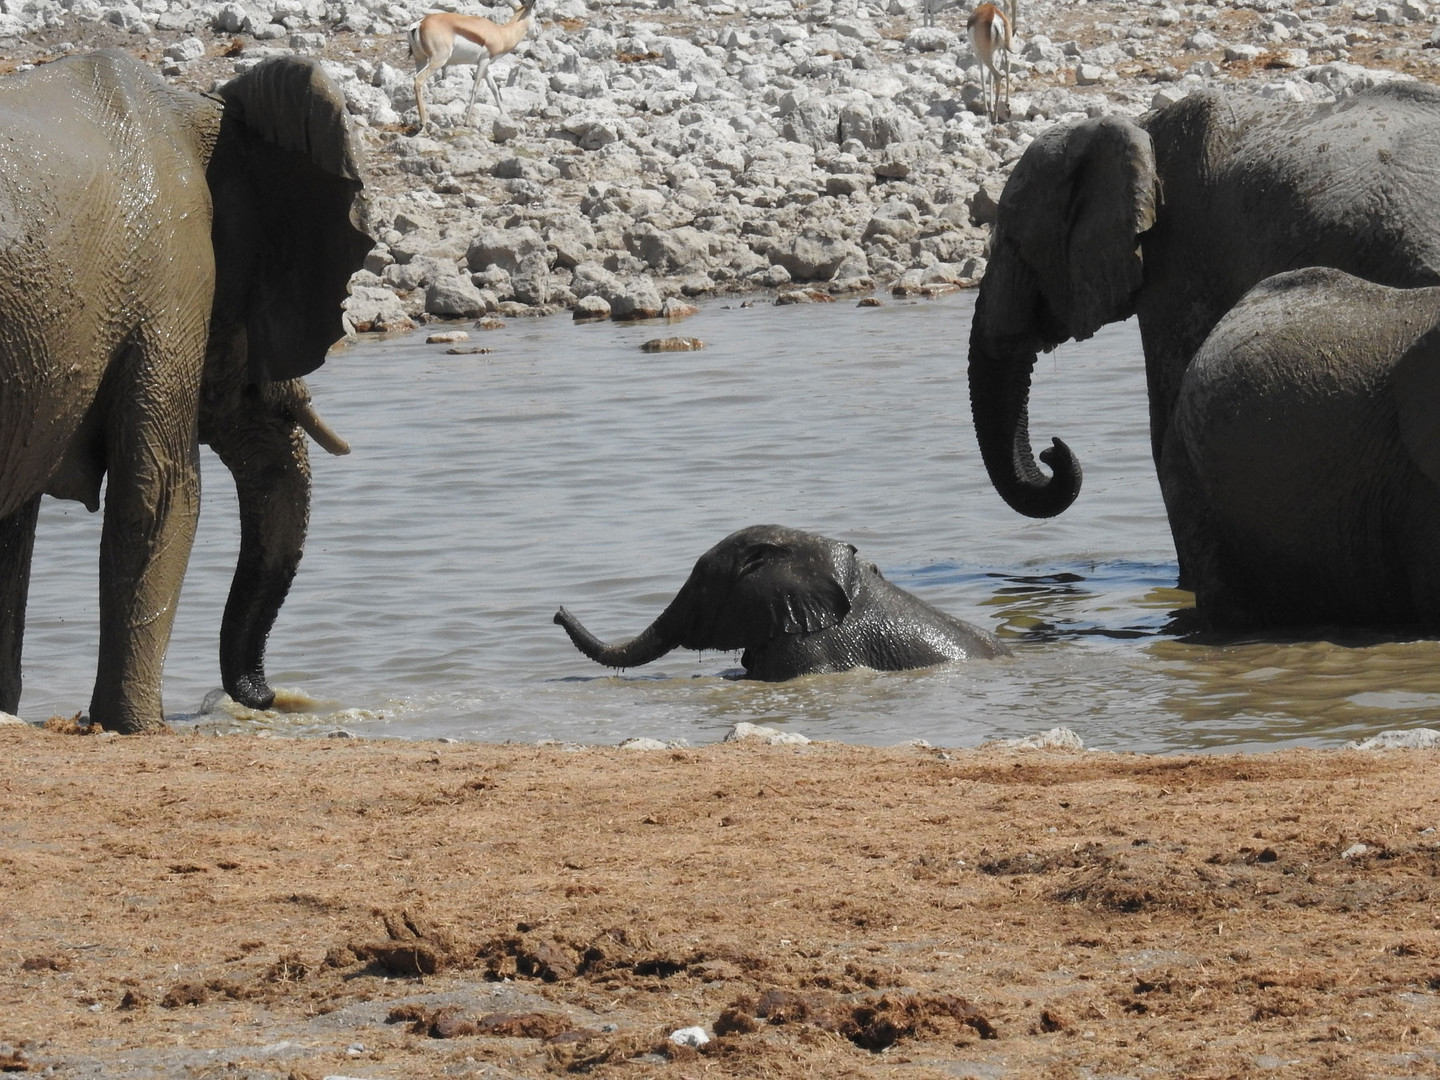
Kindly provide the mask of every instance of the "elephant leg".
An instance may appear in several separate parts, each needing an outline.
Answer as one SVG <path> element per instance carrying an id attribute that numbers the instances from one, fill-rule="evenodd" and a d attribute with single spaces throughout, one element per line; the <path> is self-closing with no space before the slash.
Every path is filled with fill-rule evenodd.
<path id="1" fill-rule="evenodd" d="M 37 495 L 20 506 L 14 513 L 0 521 L 0 711 L 14 714 L 18 712 L 21 689 L 21 662 L 27 597 L 36 525 L 41 497 Z"/>
<path id="2" fill-rule="evenodd" d="M 1206 490 L 1176 427 L 1172 426 L 1166 438 L 1159 469 L 1163 499 L 1177 555 L 1179 573 L 1178 588 L 1195 593 L 1197 611 L 1212 626 L 1239 627 L 1253 624 L 1257 619 L 1247 599 L 1247 589 L 1235 587 L 1236 564 L 1230 554 L 1229 542 L 1218 527 L 1218 512 Z"/>
<path id="3" fill-rule="evenodd" d="M 195 418 L 198 407 L 198 360 L 203 354 L 203 337 L 197 327 L 193 349 L 196 359 L 194 378 L 188 378 L 187 366 L 175 349 L 136 348 L 118 362 L 124 367 L 132 360 L 140 370 L 120 373 L 107 440 L 107 481 L 99 567 L 100 637 L 96 679 L 90 709 L 91 722 L 125 733 L 164 730 L 161 684 L 165 656 L 198 519 L 200 484 Z"/>

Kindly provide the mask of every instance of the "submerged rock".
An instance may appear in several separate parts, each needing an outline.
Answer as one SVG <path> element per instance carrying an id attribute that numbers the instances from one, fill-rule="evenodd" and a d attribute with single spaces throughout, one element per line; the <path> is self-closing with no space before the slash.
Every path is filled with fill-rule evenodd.
<path id="1" fill-rule="evenodd" d="M 701 339 L 692 337 L 670 337 L 664 338 L 650 339 L 641 345 L 641 351 L 649 353 L 660 352 L 696 351 L 704 348 L 705 344 Z"/>

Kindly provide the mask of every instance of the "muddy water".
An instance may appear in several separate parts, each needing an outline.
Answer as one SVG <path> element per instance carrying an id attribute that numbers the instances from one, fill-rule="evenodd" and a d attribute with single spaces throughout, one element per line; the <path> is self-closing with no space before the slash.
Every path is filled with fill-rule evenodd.
<path id="1" fill-rule="evenodd" d="M 472 334 L 490 354 L 453 356 L 415 336 L 367 341 L 337 353 L 311 381 L 320 410 L 355 446 L 349 458 L 316 457 L 316 495 L 307 555 L 269 647 L 272 680 L 295 693 L 294 713 L 249 714 L 230 707 L 195 715 L 218 681 L 215 640 L 238 539 L 226 472 L 206 451 L 204 512 L 166 670 L 166 704 L 175 724 L 308 735 L 343 729 L 378 736 L 611 743 L 635 735 L 709 743 L 739 720 L 783 726 L 815 737 L 884 745 L 916 737 L 955 747 L 1067 725 L 1091 747 L 1156 751 L 1334 744 L 1379 730 L 1427 722 L 1440 705 L 1440 646 L 1433 642 L 1197 642 L 1178 637 L 1171 615 L 1190 601 L 1174 589 L 1176 567 L 1149 452 L 1138 331 L 1127 323 L 1039 360 L 1031 426 L 1038 446 L 1063 436 L 1086 468 L 1080 500 L 1058 520 L 1033 522 L 1012 513 L 988 486 L 970 425 L 964 358 L 973 294 L 928 301 L 779 307 L 716 301 L 679 326 L 574 325 L 567 317 L 514 321 L 504 330 Z M 852 541 L 891 578 L 954 614 L 1002 633 L 1016 656 L 915 673 L 854 672 L 775 685 L 735 681 L 736 656 L 682 653 L 618 676 L 584 659 L 550 618 L 562 602 L 603 638 L 632 635 L 659 611 L 702 551 L 738 526 L 784 522 Z M 96 638 L 94 573 L 100 521 L 74 505 L 46 501 L 37 544 L 21 711 L 29 719 L 76 712 L 87 704 Z M 700 353 L 641 353 L 645 340 L 679 333 L 708 342 Z"/>

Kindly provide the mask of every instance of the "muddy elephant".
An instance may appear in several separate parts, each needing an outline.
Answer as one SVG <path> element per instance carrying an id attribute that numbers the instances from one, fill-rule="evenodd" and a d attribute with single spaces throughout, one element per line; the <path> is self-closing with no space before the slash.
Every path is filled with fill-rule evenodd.
<path id="1" fill-rule="evenodd" d="M 1419 82 L 1395 82 L 1362 91 L 1338 103 L 1316 106 L 1202 91 L 1135 121 L 1114 115 L 1048 129 L 1026 149 L 1003 190 L 992 235 L 991 256 L 976 301 L 969 347 L 969 376 L 973 421 L 990 480 L 1012 509 L 1033 517 L 1050 517 L 1065 511 L 1079 493 L 1082 469 L 1072 451 L 1058 438 L 1038 455 L 1051 474 L 1037 466 L 1029 429 L 1029 395 L 1036 354 L 1070 339 L 1086 339 L 1103 325 L 1137 315 L 1145 355 L 1152 450 L 1163 483 L 1175 466 L 1166 456 L 1166 437 L 1186 367 L 1216 323 L 1252 286 L 1272 274 L 1313 265 L 1334 267 L 1389 286 L 1408 287 L 1440 284 L 1440 88 Z M 1181 552 L 1181 584 L 1188 587 L 1190 566 Z"/>
<path id="2" fill-rule="evenodd" d="M 340 302 L 372 241 L 355 225 L 361 177 L 343 100 L 315 63 L 290 57 L 263 63 L 206 97 L 171 88 L 131 57 L 108 52 L 70 58 L 0 80 L 0 613 L 0 711 L 18 708 L 25 606 L 39 497 L 45 492 L 99 509 L 103 479 L 104 515 L 99 565 L 100 642 L 90 721 L 126 733 L 163 727 L 161 672 L 199 510 L 198 442 L 211 444 L 233 474 L 240 502 L 242 550 L 222 628 L 222 677 L 236 700 L 263 708 L 272 698 L 263 670 L 264 644 L 301 555 L 309 507 L 309 468 L 300 423 L 320 433 L 303 382 L 342 333 Z"/>
<path id="3" fill-rule="evenodd" d="M 1167 436 L 1166 496 L 1177 546 L 1192 573 L 1198 611 L 1212 624 L 1224 627 L 1307 624 L 1440 627 L 1440 288 L 1392 289 L 1329 268 L 1311 268 L 1267 278 L 1254 288 L 1215 326 L 1184 374 Z"/>
<path id="4" fill-rule="evenodd" d="M 743 650 L 740 662 L 748 678 L 777 682 L 808 674 L 845 671 L 860 666 L 886 671 L 912 669 L 975 657 L 989 658 L 1008 654 L 1008 649 L 995 635 L 954 618 L 886 580 L 874 564 L 859 559 L 853 545 L 784 526 L 758 524 L 732 533 L 700 557 L 685 584 L 658 618 L 636 637 L 611 646 L 593 636 L 562 606 L 554 617 L 582 652 L 596 662 L 620 669 L 648 664 L 676 648 L 721 651 Z"/>

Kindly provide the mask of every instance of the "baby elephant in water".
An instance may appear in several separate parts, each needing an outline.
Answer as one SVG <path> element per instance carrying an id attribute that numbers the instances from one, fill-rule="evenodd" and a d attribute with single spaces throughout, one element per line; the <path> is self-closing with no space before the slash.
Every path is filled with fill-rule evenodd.
<path id="1" fill-rule="evenodd" d="M 1009 651 L 994 635 L 950 616 L 887 581 L 873 564 L 859 559 L 851 544 L 782 526 L 758 524 L 733 533 L 703 555 L 672 602 L 648 628 L 628 641 L 608 646 L 590 633 L 562 606 L 554 618 L 581 651 L 599 663 L 622 669 L 652 662 L 676 648 L 742 652 L 741 663 L 750 678 L 777 682 L 805 674 L 836 672 L 862 666 L 880 670 L 913 669 L 966 658 L 1008 655 Z"/>

